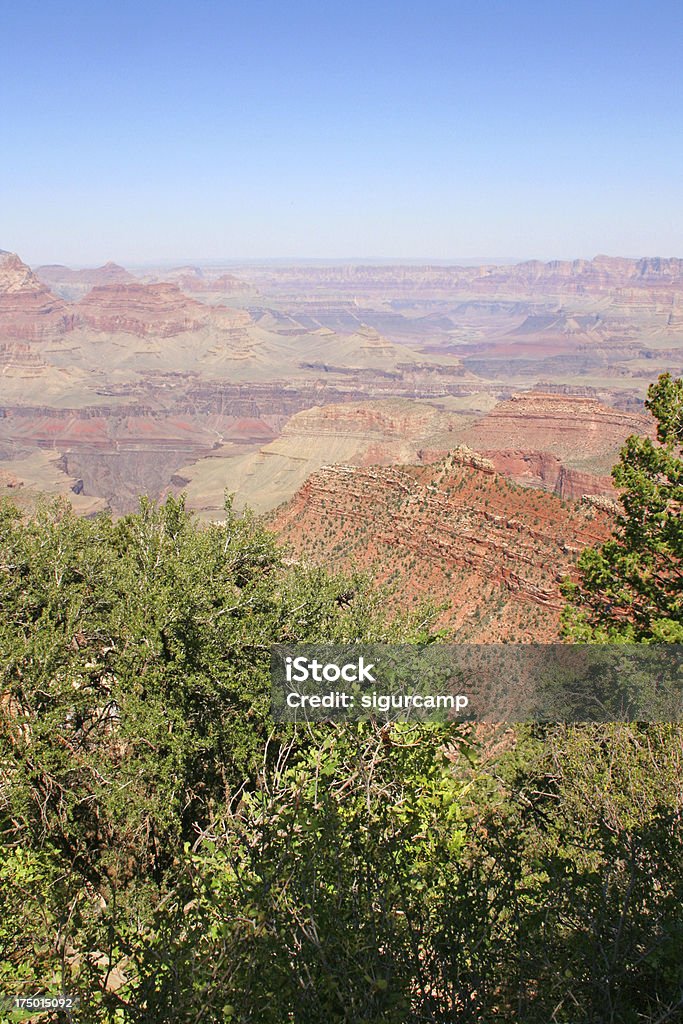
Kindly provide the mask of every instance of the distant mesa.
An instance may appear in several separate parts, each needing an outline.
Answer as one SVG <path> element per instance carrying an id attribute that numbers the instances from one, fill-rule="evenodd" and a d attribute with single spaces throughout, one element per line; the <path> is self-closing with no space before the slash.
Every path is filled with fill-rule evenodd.
<path id="1" fill-rule="evenodd" d="M 146 275 L 143 279 L 146 283 L 152 283 L 162 281 L 172 282 L 177 284 L 179 280 L 183 279 L 200 281 L 204 279 L 204 275 L 202 269 L 196 266 L 190 265 L 175 267 L 165 271 L 153 274 Z"/>
<path id="2" fill-rule="evenodd" d="M 489 457 L 497 470 L 522 484 L 542 487 L 568 499 L 577 499 L 588 493 L 614 498 L 615 493 L 610 475 L 611 466 L 616 462 L 619 449 L 630 434 L 652 434 L 651 419 L 647 416 L 612 408 L 594 398 L 532 391 L 515 395 L 500 404 L 462 433 L 464 441 Z"/>
<path id="3" fill-rule="evenodd" d="M 646 294 L 649 301 L 670 299 L 675 291 L 683 290 L 683 259 L 654 257 L 633 259 L 600 255 L 591 260 L 555 261 L 545 262 L 533 260 L 511 265 L 487 265 L 473 266 L 341 264 L 317 266 L 259 267 L 252 276 L 260 288 L 293 289 L 304 284 L 348 294 L 388 293 L 409 295 L 414 298 L 444 292 L 469 298 L 478 296 L 505 299 L 548 297 L 588 297 L 609 299 L 620 289 L 638 295 Z"/>
<path id="4" fill-rule="evenodd" d="M 568 315 L 560 311 L 549 313 L 539 313 L 529 314 L 523 323 L 511 333 L 516 335 L 539 334 L 585 335 L 589 335 L 600 327 L 602 318 L 597 314 L 579 315 L 581 314 Z"/>
<path id="5" fill-rule="evenodd" d="M 148 282 L 171 282 L 177 284 L 182 291 L 192 294 L 224 295 L 257 294 L 256 289 L 247 282 L 227 272 L 215 273 L 205 272 L 201 268 L 194 266 L 184 266 L 144 278 Z"/>
<path id="6" fill-rule="evenodd" d="M 135 280 L 133 283 L 99 285 L 92 288 L 75 308 L 80 322 L 89 328 L 106 334 L 125 333 L 143 337 L 152 335 L 162 338 L 200 329 L 206 321 L 208 314 L 206 307 L 185 296 L 176 283 L 144 284 Z"/>
<path id="7" fill-rule="evenodd" d="M 34 273 L 16 254 L 0 251 L 0 342 L 28 343 L 55 341 L 71 331 L 83 329 L 106 334 L 124 333 L 139 337 L 156 337 L 162 339 L 211 325 L 218 331 L 244 326 L 251 323 L 250 314 L 221 307 L 215 309 L 190 297 L 174 282 L 143 283 L 123 268 L 111 262 L 97 268 L 74 270 L 58 265 L 41 267 Z M 30 354 L 16 351 L 14 362 L 30 362 Z M 52 287 L 61 289 L 62 294 L 56 294 Z M 6 363 L 9 351 L 5 348 L 4 357 Z"/>
<path id="8" fill-rule="evenodd" d="M 93 268 L 74 269 L 61 265 L 47 265 L 36 267 L 35 272 L 38 279 L 67 301 L 76 301 L 83 297 L 91 288 L 100 285 L 132 283 L 136 280 L 135 276 L 121 266 L 111 261 L 102 266 Z"/>
<path id="9" fill-rule="evenodd" d="M 192 275 L 181 276 L 176 279 L 179 286 L 182 290 L 200 293 L 204 292 L 222 294 L 254 293 L 254 289 L 247 283 L 228 273 L 224 273 L 214 278 L 196 277 Z"/>
<path id="10" fill-rule="evenodd" d="M 35 269 L 35 274 L 40 280 L 49 285 L 68 283 L 84 284 L 90 286 L 110 284 L 121 284 L 135 281 L 136 279 L 129 271 L 114 262 L 110 261 L 103 265 L 95 268 L 72 269 L 62 265 L 48 265 L 40 266 Z"/>

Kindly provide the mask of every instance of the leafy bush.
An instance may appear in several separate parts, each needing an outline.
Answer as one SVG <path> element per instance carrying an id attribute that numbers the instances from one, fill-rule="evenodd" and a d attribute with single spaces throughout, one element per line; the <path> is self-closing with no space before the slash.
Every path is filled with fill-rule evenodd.
<path id="1" fill-rule="evenodd" d="M 273 729 L 268 713 L 270 646 L 276 642 L 425 641 L 425 609 L 413 619 L 385 620 L 386 597 L 359 574 L 350 579 L 286 561 L 270 536 L 248 515 L 201 529 L 176 499 L 121 519 L 78 520 L 67 506 L 55 502 L 26 522 L 8 505 L 0 507 L 0 992 L 77 992 L 82 1022 L 158 1022 L 347 1024 L 634 1024 L 674 1022 L 682 1015 L 683 755 L 679 726 L 548 726 L 493 732 L 487 727 L 382 727 L 368 723 Z M 580 638 L 662 638 L 661 622 L 677 623 L 675 480 L 660 469 L 644 488 L 665 488 L 666 504 L 646 524 L 643 560 L 628 549 L 628 521 L 611 547 L 582 559 L 582 581 L 573 594 Z M 613 587 L 653 587 L 663 556 L 667 544 L 661 615 L 619 614 L 610 626 L 609 600 L 590 566 L 632 573 Z M 651 399 L 652 406 L 673 387 L 666 381 Z M 672 419 L 659 403 L 661 422 L 671 431 Z"/>
<path id="2" fill-rule="evenodd" d="M 7 857 L 2 878 L 8 932 L 3 975 L 23 977 L 31 947 L 36 983 L 51 984 L 56 969 L 65 981 L 85 973 L 95 988 L 109 982 L 112 963 L 128 956 L 122 934 L 140 934 L 152 914 L 173 889 L 183 849 L 229 805 L 236 792 L 256 785 L 269 732 L 270 645 L 279 641 L 382 639 L 408 635 L 399 621 L 392 628 L 384 624 L 381 595 L 373 592 L 364 578 L 342 579 L 317 569 L 285 564 L 272 538 L 251 517 L 229 514 L 225 523 L 201 529 L 180 502 L 170 498 L 161 508 L 143 500 L 139 513 L 114 522 L 107 515 L 86 522 L 60 502 L 44 507 L 26 523 L 10 505 L 0 507 L 0 650 L 0 830 Z M 17 901 L 19 892 L 29 915 L 21 925 Z M 266 748 L 277 758 L 277 742 Z"/>

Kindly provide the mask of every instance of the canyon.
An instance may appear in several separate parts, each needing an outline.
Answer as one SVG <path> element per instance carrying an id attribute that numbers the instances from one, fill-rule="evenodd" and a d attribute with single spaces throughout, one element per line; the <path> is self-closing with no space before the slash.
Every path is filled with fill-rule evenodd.
<path id="1" fill-rule="evenodd" d="M 0 252 L 0 466 L 30 489 L 36 484 L 24 460 L 48 454 L 53 469 L 43 477 L 47 491 L 80 495 L 119 514 L 134 508 L 139 492 L 155 497 L 186 491 L 188 504 L 206 519 L 221 516 L 225 491 L 235 492 L 237 505 L 266 513 L 290 498 L 325 464 L 361 467 L 434 463 L 463 443 L 482 454 L 503 477 L 571 500 L 593 495 L 615 499 L 609 471 L 626 436 L 651 430 L 641 407 L 647 385 L 659 372 L 683 368 L 682 261 L 614 258 L 482 267 L 367 265 L 204 264 L 196 266 L 125 268 L 116 263 L 75 270 L 56 263 L 31 270 L 16 254 Z"/>
<path id="2" fill-rule="evenodd" d="M 183 493 L 187 506 L 206 522 L 224 517 L 226 497 L 264 517 L 294 560 L 373 574 L 396 614 L 415 612 L 459 642 L 554 641 L 560 636 L 561 581 L 573 574 L 579 551 L 608 537 L 619 500 L 609 473 L 628 435 L 654 436 L 643 402 L 648 383 L 663 370 L 683 371 L 682 261 L 610 259 L 484 267 L 218 265 L 138 268 L 135 273 L 114 263 L 76 270 L 53 264 L 33 271 L 13 253 L 0 253 L 0 494 L 30 513 L 45 494 L 67 499 L 81 516 L 134 511 L 142 493 L 156 499 Z"/>
<path id="3" fill-rule="evenodd" d="M 482 453 L 500 474 L 526 486 L 543 489 L 575 501 L 592 494 L 614 501 L 617 497 L 609 472 L 629 434 L 652 434 L 650 417 L 615 409 L 590 397 L 528 391 L 496 404 L 488 413 L 476 408 L 446 409 L 447 403 L 427 403 L 401 399 L 335 403 L 299 411 L 285 422 L 279 435 L 254 450 L 240 452 L 232 445 L 221 446 L 174 474 L 174 490 L 186 492 L 188 505 L 205 518 L 219 517 L 226 491 L 236 494 L 236 507 L 249 506 L 259 513 L 268 511 L 293 494 L 311 473 L 327 464 L 341 463 L 356 466 L 436 462 L 462 443 Z"/>

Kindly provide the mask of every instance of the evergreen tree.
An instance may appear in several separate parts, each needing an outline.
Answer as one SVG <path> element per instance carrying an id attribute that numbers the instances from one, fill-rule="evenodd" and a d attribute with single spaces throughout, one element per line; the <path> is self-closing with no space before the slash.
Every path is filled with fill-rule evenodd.
<path id="1" fill-rule="evenodd" d="M 622 510 L 618 515 L 613 537 L 599 548 L 585 550 L 579 560 L 579 581 L 565 585 L 564 592 L 570 603 L 565 612 L 565 634 L 574 641 L 683 642 L 683 379 L 675 379 L 667 372 L 649 387 L 646 406 L 657 421 L 657 442 L 634 434 L 625 442 L 612 475 L 619 490 Z"/>

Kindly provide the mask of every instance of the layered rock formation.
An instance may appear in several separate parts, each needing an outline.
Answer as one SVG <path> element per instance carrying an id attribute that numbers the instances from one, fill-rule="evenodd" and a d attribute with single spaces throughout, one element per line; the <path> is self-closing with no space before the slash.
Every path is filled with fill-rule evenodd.
<path id="1" fill-rule="evenodd" d="M 615 497 L 610 471 L 626 438 L 632 434 L 653 435 L 652 417 L 615 409 L 591 397 L 534 392 L 527 392 L 510 397 L 463 433 L 464 441 L 488 455 L 498 470 L 520 483 L 541 486 L 565 498 L 576 499 L 586 493 Z"/>
<path id="2" fill-rule="evenodd" d="M 221 517 L 225 490 L 237 493 L 237 506 L 248 505 L 260 513 L 291 497 L 308 475 L 326 464 L 339 463 L 356 466 L 436 462 L 458 443 L 466 443 L 481 452 L 498 472 L 521 484 L 550 491 L 565 499 L 577 500 L 587 495 L 600 495 L 613 501 L 616 496 L 610 474 L 624 440 L 631 433 L 652 433 L 651 418 L 614 409 L 591 397 L 531 392 L 500 403 L 483 418 L 440 409 L 436 406 L 404 400 L 354 401 L 321 405 L 295 413 L 283 427 L 281 435 L 255 451 L 241 452 L 232 444 L 222 445 L 200 460 L 179 470 L 173 484 L 187 491 L 189 504 L 207 518 Z M 262 407 L 280 408 L 282 399 L 275 396 Z"/>
<path id="3" fill-rule="evenodd" d="M 81 480 L 85 494 L 101 496 L 117 513 L 135 509 L 139 493 L 156 498 L 165 492 L 179 467 L 207 455 L 217 445 L 230 441 L 238 452 L 273 438 L 282 420 L 276 416 L 263 418 L 157 409 L 142 405 L 105 406 L 78 409 L 22 406 L 0 408 L 0 457 L 14 459 L 38 450 L 63 459 L 63 469 Z"/>
<path id="4" fill-rule="evenodd" d="M 63 265 L 44 265 L 36 268 L 35 273 L 38 278 L 47 284 L 78 283 L 92 287 L 97 285 L 122 284 L 133 282 L 136 278 L 123 267 L 110 261 L 96 268 L 72 269 Z"/>
<path id="5" fill-rule="evenodd" d="M 495 449 L 520 447 L 556 452 L 567 459 L 591 457 L 618 448 L 629 434 L 646 433 L 652 429 L 652 420 L 647 414 L 640 415 L 616 409 L 588 396 L 529 391 L 511 396 L 509 400 L 502 402 L 471 428 L 465 439 L 475 447 Z"/>
<path id="6" fill-rule="evenodd" d="M 380 291 L 390 294 L 412 293 L 417 295 L 434 292 L 498 298 L 524 298 L 536 296 L 588 296 L 608 298 L 622 288 L 658 296 L 658 301 L 666 301 L 673 293 L 683 291 L 683 260 L 675 258 L 645 258 L 637 260 L 600 255 L 591 260 L 553 261 L 545 263 L 535 260 L 512 265 L 456 266 L 337 265 L 296 267 L 267 266 L 250 269 L 251 276 L 262 289 L 296 291 L 305 287 L 340 292 L 370 293 Z"/>
<path id="7" fill-rule="evenodd" d="M 573 469 L 563 464 L 558 457 L 547 452 L 516 450 L 486 451 L 486 453 L 496 471 L 522 485 L 540 487 L 568 500 L 578 500 L 589 495 L 599 495 L 612 499 L 617 497 L 610 474 L 599 474 Z"/>
<path id="8" fill-rule="evenodd" d="M 42 342 L 60 337 L 72 329 L 74 324 L 73 313 L 64 301 L 49 290 L 15 254 L 0 250 L 0 341 Z"/>
<path id="9" fill-rule="evenodd" d="M 329 463 L 360 465 L 386 465 L 435 458 L 453 444 L 458 432 L 469 422 L 469 418 L 458 414 L 447 414 L 432 406 L 403 400 L 383 400 L 316 406 L 295 414 L 284 426 L 281 436 L 256 450 L 240 454 L 234 444 L 221 446 L 204 458 L 179 470 L 173 481 L 175 487 L 187 493 L 188 505 L 210 520 L 222 516 L 225 490 L 237 494 L 237 508 L 248 506 L 258 512 L 268 511 L 294 494 L 312 472 Z"/>
<path id="10" fill-rule="evenodd" d="M 79 321 L 88 328 L 104 333 L 128 333 L 139 337 L 154 336 L 164 338 L 199 329 L 206 323 L 207 313 L 206 308 L 185 296 L 176 284 L 145 284 L 135 283 L 96 286 L 83 298 L 76 308 Z"/>
<path id="11" fill-rule="evenodd" d="M 0 375 L 5 378 L 19 378 L 24 379 L 41 377 L 46 365 L 39 352 L 35 351 L 29 344 L 17 342 L 0 343 Z"/>
<path id="12" fill-rule="evenodd" d="M 244 278 L 266 286 L 253 309 L 247 295 L 255 292 L 230 265 L 155 271 L 175 280 L 137 280 L 116 264 L 78 271 L 56 266 L 40 268 L 42 282 L 15 255 L 0 255 L 0 441 L 6 455 L 48 447 L 64 456 L 86 489 L 126 508 L 139 488 L 158 496 L 169 487 L 186 486 L 205 514 L 220 514 L 224 488 L 238 490 L 242 501 L 266 510 L 296 491 L 310 472 L 333 462 L 360 465 L 434 461 L 463 439 L 513 478 L 569 497 L 612 494 L 608 472 L 626 434 L 645 429 L 644 422 L 591 403 L 591 393 L 635 410 L 656 373 L 683 365 L 683 305 L 679 297 L 680 260 L 607 260 L 494 267 L 285 267 L 278 265 L 244 268 Z M 478 427 L 458 417 L 447 428 L 439 417 L 484 411 L 519 388 L 537 388 L 540 380 L 575 390 L 585 385 L 584 403 L 536 395 L 502 407 Z M 73 300 L 68 302 L 45 286 L 46 281 Z M 390 405 L 396 399 L 410 399 L 419 406 Z M 235 291 L 237 310 L 224 304 Z M 298 415 L 279 435 L 288 417 Z"/>
<path id="13" fill-rule="evenodd" d="M 163 280 L 177 284 L 182 291 L 192 294 L 224 295 L 254 294 L 254 289 L 247 282 L 229 273 L 225 272 L 214 275 L 207 275 L 198 267 L 191 266 L 187 267 L 176 268 L 162 275 Z"/>
<path id="14" fill-rule="evenodd" d="M 563 603 L 559 588 L 561 578 L 570 573 L 581 548 L 602 542 L 610 530 L 609 514 L 590 505 L 571 505 L 550 494 L 517 486 L 495 473 L 492 463 L 463 446 L 431 466 L 373 467 L 330 466 L 314 473 L 292 499 L 273 513 L 269 521 L 282 540 L 289 544 L 296 557 L 338 568 L 371 567 L 379 579 L 396 585 L 395 605 L 405 611 L 419 597 L 448 602 L 439 620 L 452 629 L 455 639 L 483 641 L 550 641 L 558 637 L 559 613 Z"/>

